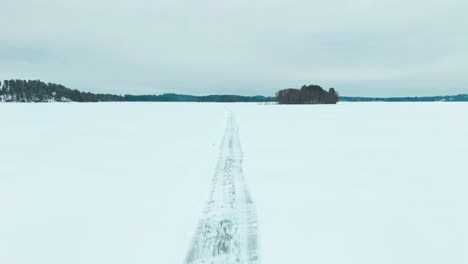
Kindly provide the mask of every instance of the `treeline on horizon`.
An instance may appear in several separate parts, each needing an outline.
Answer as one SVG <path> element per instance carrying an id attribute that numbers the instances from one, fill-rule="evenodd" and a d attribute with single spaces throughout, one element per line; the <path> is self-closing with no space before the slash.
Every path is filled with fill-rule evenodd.
<path id="1" fill-rule="evenodd" d="M 255 96 L 226 95 L 217 95 L 197 96 L 177 94 L 171 93 L 159 95 L 125 95 L 124 97 L 125 101 L 135 101 L 142 102 L 146 101 L 151 102 L 275 102 L 275 97 Z"/>
<path id="2" fill-rule="evenodd" d="M 169 93 L 160 95 L 130 95 L 98 94 L 71 89 L 59 84 L 49 83 L 45 83 L 39 80 L 6 80 L 0 83 L 0 102 L 67 102 L 71 101 L 78 102 L 117 102 L 121 101 L 134 102 L 277 102 L 283 104 L 337 103 L 335 101 L 358 102 L 426 102 L 435 101 L 464 102 L 468 101 L 468 95 L 464 94 L 449 96 L 407 97 L 380 98 L 376 97 L 360 97 L 338 96 L 338 93 L 331 87 L 328 92 L 317 85 L 304 86 L 299 89 L 286 89 L 278 91 L 277 97 L 255 96 L 225 95 L 216 95 L 198 96 Z"/>
<path id="3" fill-rule="evenodd" d="M 110 101 L 122 101 L 121 96 L 108 94 L 97 94 L 86 92 L 82 92 L 75 89 L 71 89 L 59 84 L 49 83 L 45 83 L 39 80 L 6 80 L 1 83 L 0 81 L 0 94 L 2 101 L 9 102 L 52 102 L 50 101 L 65 102 L 71 101 L 78 102 L 87 102 Z"/>
<path id="4" fill-rule="evenodd" d="M 120 102 L 124 101 L 133 102 L 273 102 L 277 99 L 275 97 L 255 96 L 225 95 L 219 95 L 197 96 L 170 93 L 159 95 L 130 95 L 96 94 L 88 92 L 82 92 L 75 89 L 71 89 L 59 84 L 49 83 L 45 83 L 39 80 L 6 80 L 0 83 L 0 101 L 11 102 L 49 102 L 53 101 L 60 102 L 67 102 L 71 101 L 78 102 Z"/>
<path id="5" fill-rule="evenodd" d="M 339 101 L 352 102 L 432 102 L 437 101 L 460 102 L 468 102 L 468 94 L 458 94 L 460 95 L 437 96 L 415 97 L 390 97 L 386 98 L 372 97 L 355 97 L 341 96 Z"/>

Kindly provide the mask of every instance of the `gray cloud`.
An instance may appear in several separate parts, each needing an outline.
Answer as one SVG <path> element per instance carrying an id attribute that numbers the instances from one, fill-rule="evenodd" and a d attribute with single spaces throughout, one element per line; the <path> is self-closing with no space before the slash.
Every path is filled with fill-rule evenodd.
<path id="1" fill-rule="evenodd" d="M 153 93 L 172 92 L 197 94 L 220 93 L 258 94 L 271 95 L 277 90 L 286 87 L 295 87 L 307 83 L 316 83 L 326 87 L 334 86 L 345 95 L 365 95 L 390 96 L 468 92 L 468 77 L 465 72 L 468 67 L 468 17 L 468 3 L 462 0 L 416 1 L 389 0 L 379 1 L 360 0 L 356 1 L 287 1 L 271 0 L 237 1 L 101 0 L 64 0 L 0 0 L 2 8 L 0 19 L 0 78 L 29 78 L 62 83 L 74 88 L 99 92 L 130 93 Z"/>

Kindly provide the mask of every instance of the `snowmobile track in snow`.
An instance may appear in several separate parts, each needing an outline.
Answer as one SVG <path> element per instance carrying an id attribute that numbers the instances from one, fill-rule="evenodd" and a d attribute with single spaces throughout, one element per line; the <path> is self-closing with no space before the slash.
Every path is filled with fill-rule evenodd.
<path id="1" fill-rule="evenodd" d="M 185 260 L 185 264 L 259 264 L 259 259 L 257 239 L 257 220 L 255 208 L 243 177 L 242 162 L 243 157 L 238 132 L 238 127 L 232 113 L 228 119 L 227 125 L 221 146 L 220 154 L 212 184 L 212 190 L 200 220 L 188 253 Z"/>

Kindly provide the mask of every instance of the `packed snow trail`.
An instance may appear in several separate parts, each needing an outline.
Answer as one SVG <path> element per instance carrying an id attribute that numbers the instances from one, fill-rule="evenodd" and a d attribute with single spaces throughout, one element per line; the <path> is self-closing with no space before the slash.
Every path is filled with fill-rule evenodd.
<path id="1" fill-rule="evenodd" d="M 185 260 L 185 264 L 259 264 L 259 258 L 257 242 L 257 222 L 256 213 L 253 202 L 249 193 L 243 176 L 242 165 L 243 155 L 240 144 L 237 125 L 234 116 L 230 114 L 222 143 L 218 162 L 212 185 L 212 190 Z"/>

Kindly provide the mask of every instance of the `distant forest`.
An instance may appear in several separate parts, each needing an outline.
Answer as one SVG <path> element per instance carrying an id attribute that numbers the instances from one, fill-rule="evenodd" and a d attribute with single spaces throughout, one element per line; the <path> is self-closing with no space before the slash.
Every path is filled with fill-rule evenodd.
<path id="1" fill-rule="evenodd" d="M 221 95 L 195 96 L 189 95 L 175 94 L 171 93 L 159 95 L 127 95 L 97 94 L 86 92 L 82 92 L 75 89 L 70 89 L 60 84 L 46 83 L 39 80 L 6 80 L 0 83 L 0 102 L 89 102 L 129 101 L 148 102 L 275 102 L 275 97 L 255 96 Z"/>
<path id="2" fill-rule="evenodd" d="M 167 93 L 168 94 L 156 95 L 125 95 L 124 98 L 125 101 L 140 101 L 165 102 L 275 102 L 275 97 L 255 96 L 250 96 L 228 95 L 217 95 L 197 96 Z"/>
<path id="3" fill-rule="evenodd" d="M 458 101 L 468 101 L 468 94 L 448 96 L 414 97 L 401 97 L 387 98 L 365 97 L 355 97 L 339 96 L 333 87 L 326 91 L 317 85 L 302 86 L 301 89 L 285 89 L 277 92 L 276 97 L 256 96 L 224 95 L 218 95 L 196 96 L 170 93 L 159 95 L 130 95 L 98 94 L 71 89 L 59 84 L 49 83 L 45 83 L 39 80 L 6 80 L 0 83 L 0 102 L 111 102 L 116 102 L 120 101 L 135 102 L 277 102 L 280 104 L 334 104 L 339 101 L 354 102 L 418 102 L 441 101 L 455 102 Z"/>
<path id="4" fill-rule="evenodd" d="M 9 102 L 68 102 L 72 101 L 77 102 L 87 102 L 110 101 L 124 101 L 123 97 L 117 95 L 105 94 L 95 94 L 87 92 L 82 92 L 75 89 L 73 90 L 59 84 L 47 83 L 47 84 L 38 80 L 31 80 L 27 81 L 23 80 L 5 80 L 2 84 L 0 81 L 0 101 Z"/>
<path id="5" fill-rule="evenodd" d="M 366 97 L 343 97 L 345 96 L 340 97 L 340 101 L 353 102 L 427 102 L 436 101 L 459 102 L 468 102 L 468 94 L 458 94 L 460 95 L 443 96 L 439 96 L 417 97 L 392 97 L 388 98 Z"/>

